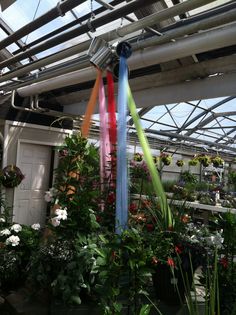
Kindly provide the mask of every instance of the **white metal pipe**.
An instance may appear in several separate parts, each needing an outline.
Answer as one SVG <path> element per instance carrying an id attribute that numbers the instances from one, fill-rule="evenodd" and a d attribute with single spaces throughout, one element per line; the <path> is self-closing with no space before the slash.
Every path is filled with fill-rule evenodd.
<path id="1" fill-rule="evenodd" d="M 200 33 L 196 35 L 189 36 L 176 41 L 138 51 L 133 54 L 132 58 L 129 59 L 128 62 L 130 69 L 133 69 L 139 65 L 143 67 L 161 63 L 185 57 L 204 52 L 210 51 L 224 47 L 230 46 L 236 44 L 236 23 L 219 28 Z"/>
<path id="2" fill-rule="evenodd" d="M 143 90 L 134 92 L 133 95 L 138 106 L 143 108 L 149 106 L 154 106 L 181 102 L 197 100 L 201 99 L 205 99 L 236 95 L 236 73 L 223 74 L 225 75 L 214 76 L 204 79 L 185 82 L 153 88 Z"/>
<path id="3" fill-rule="evenodd" d="M 211 75 L 214 75 L 218 73 L 228 73 L 233 72 L 236 68 L 236 55 L 230 55 L 232 56 L 221 57 L 181 67 L 166 71 L 161 72 L 151 75 L 146 75 L 132 79 L 129 83 L 132 91 L 137 91 L 150 88 L 151 87 L 156 87 L 173 84 L 194 79 L 205 78 Z M 83 101 L 87 102 L 90 94 L 91 94 L 91 89 L 84 90 L 65 95 L 56 96 L 56 100 L 61 104 L 65 106 Z"/>
<path id="4" fill-rule="evenodd" d="M 128 64 L 131 70 L 133 69 L 140 68 L 147 66 L 181 58 L 198 53 L 204 52 L 236 44 L 236 23 L 227 26 L 184 38 L 178 41 L 165 44 L 155 47 L 147 48 L 147 49 L 135 52 L 128 60 Z M 20 96 L 24 97 L 41 93 L 65 86 L 76 84 L 95 79 L 95 71 L 93 67 L 89 67 L 82 70 L 75 71 L 69 74 L 64 75 L 22 88 L 17 90 Z"/>
<path id="5" fill-rule="evenodd" d="M 218 76 L 215 76 L 204 79 L 178 83 L 164 86 L 156 87 L 145 89 L 138 91 L 134 91 L 133 94 L 134 99 L 138 108 L 143 108 L 151 106 L 156 106 L 166 104 L 178 103 L 182 102 L 221 97 L 225 97 L 231 95 L 236 95 L 236 73 L 231 73 Z M 83 115 L 85 111 L 85 107 L 84 106 L 85 102 L 83 101 L 69 106 L 71 112 L 77 115 Z M 67 110 L 67 106 L 65 106 L 65 111 Z"/>

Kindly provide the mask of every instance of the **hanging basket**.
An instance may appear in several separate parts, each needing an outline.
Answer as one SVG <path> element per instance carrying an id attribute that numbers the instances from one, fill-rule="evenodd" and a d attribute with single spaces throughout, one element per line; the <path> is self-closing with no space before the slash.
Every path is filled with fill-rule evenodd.
<path id="1" fill-rule="evenodd" d="M 213 166 L 217 168 L 218 167 L 222 167 L 224 165 L 224 161 L 220 156 L 216 156 L 211 158 L 211 163 L 212 161 Z"/>
<path id="2" fill-rule="evenodd" d="M 178 167 L 182 167 L 184 165 L 184 161 L 182 160 L 177 160 L 176 164 Z"/>
<path id="3" fill-rule="evenodd" d="M 17 166 L 13 165 L 9 165 L 4 168 L 3 168 L 1 172 L 0 179 L 2 185 L 7 188 L 13 188 L 18 186 L 22 181 L 25 177 Z"/>
<path id="4" fill-rule="evenodd" d="M 170 165 L 172 161 L 172 156 L 166 153 L 161 153 L 160 156 L 160 158 L 163 164 L 166 165 Z"/>

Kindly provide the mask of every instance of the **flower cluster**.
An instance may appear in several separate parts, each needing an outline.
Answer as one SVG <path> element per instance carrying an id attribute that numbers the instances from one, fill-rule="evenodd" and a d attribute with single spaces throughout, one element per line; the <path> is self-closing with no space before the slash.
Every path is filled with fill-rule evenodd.
<path id="1" fill-rule="evenodd" d="M 197 225 L 193 223 L 188 223 L 186 229 L 186 239 L 188 239 L 191 243 L 200 244 L 201 244 L 207 248 L 210 249 L 218 248 L 219 249 L 221 248 L 224 241 L 223 235 L 223 231 L 222 229 L 218 231 L 210 231 L 208 227 L 203 224 L 201 225 Z"/>
<path id="2" fill-rule="evenodd" d="M 19 245 L 21 241 L 20 237 L 21 231 L 23 234 L 25 233 L 24 226 L 21 225 L 17 223 L 16 223 L 9 227 L 6 227 L 0 230 L 0 242 L 1 248 L 3 248 L 7 245 L 10 246 L 15 247 Z M 40 230 L 40 224 L 38 223 L 31 225 L 32 230 L 36 230 L 34 231 Z M 0 218 L 2 223 L 4 224 L 5 223 L 5 219 L 4 218 Z"/>
<path id="3" fill-rule="evenodd" d="M 62 209 L 60 208 L 59 208 L 55 210 L 55 215 L 57 215 L 52 218 L 51 219 L 51 224 L 55 227 L 59 226 L 61 222 L 61 220 L 67 220 L 67 208 Z"/>

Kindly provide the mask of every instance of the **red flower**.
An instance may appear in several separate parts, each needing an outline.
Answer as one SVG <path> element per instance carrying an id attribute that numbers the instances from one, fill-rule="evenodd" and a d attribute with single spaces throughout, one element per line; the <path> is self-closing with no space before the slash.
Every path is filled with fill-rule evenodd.
<path id="1" fill-rule="evenodd" d="M 137 212 L 137 205 L 135 203 L 131 203 L 129 207 L 129 210 L 131 214 L 136 214 Z"/>
<path id="2" fill-rule="evenodd" d="M 115 260 L 117 256 L 117 255 L 115 251 L 111 251 L 113 252 L 111 254 L 112 260 Z"/>
<path id="3" fill-rule="evenodd" d="M 174 268 L 175 267 L 175 263 L 173 259 L 172 258 L 168 258 L 167 263 L 169 266 Z"/>
<path id="4" fill-rule="evenodd" d="M 149 223 L 150 224 L 146 224 L 146 227 L 149 232 L 153 231 L 154 229 L 154 225 Z"/>
<path id="5" fill-rule="evenodd" d="M 175 251 L 177 254 L 181 254 L 183 251 L 183 249 L 181 245 L 176 245 L 175 247 Z"/>
<path id="6" fill-rule="evenodd" d="M 99 222 L 101 222 L 101 218 L 98 214 L 96 217 L 96 221 Z"/>
<path id="7" fill-rule="evenodd" d="M 110 204 L 114 204 L 114 203 L 116 199 L 115 193 L 114 192 L 110 192 L 107 198 L 107 202 Z"/>
<path id="8" fill-rule="evenodd" d="M 229 263 L 227 258 L 225 256 L 221 258 L 219 262 L 224 268 L 227 268 Z"/>

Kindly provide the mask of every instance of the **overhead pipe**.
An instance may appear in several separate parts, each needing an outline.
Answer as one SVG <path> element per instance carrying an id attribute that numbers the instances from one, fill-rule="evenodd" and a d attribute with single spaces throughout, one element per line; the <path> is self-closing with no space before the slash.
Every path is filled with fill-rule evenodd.
<path id="1" fill-rule="evenodd" d="M 228 12 L 236 8 L 236 2 L 234 1 L 232 1 L 232 2 L 217 6 L 204 12 L 204 11 L 189 17 L 185 19 L 180 20 L 173 24 L 171 24 L 162 28 L 161 31 L 162 32 L 164 33 L 170 30 L 175 29 L 179 27 L 185 26 L 193 23 L 198 22 L 203 19 L 210 18 L 214 16 L 218 16 L 218 15 L 223 13 Z"/>
<path id="2" fill-rule="evenodd" d="M 38 44 L 46 40 L 71 28 L 83 22 L 88 20 L 91 16 L 91 13 L 88 13 L 83 16 L 76 19 L 49 33 L 25 45 L 24 44 L 24 49 L 18 49 L 13 52 L 13 55 L 15 55 L 19 53 L 23 50 L 29 49 L 29 48 Z M 102 7 L 99 8 L 93 11 L 94 14 L 97 15 L 106 11 L 106 8 Z M 122 0 L 115 0 L 111 2 L 111 5 L 114 6 L 124 1 Z"/>
<path id="3" fill-rule="evenodd" d="M 67 12 L 86 1 L 87 0 L 62 0 L 64 1 L 59 1 L 55 7 L 47 12 L 26 25 L 21 28 L 1 41 L 0 42 L 0 50 L 6 47 L 20 39 L 26 35 L 29 34 L 42 26 L 43 26 L 48 23 L 60 16 L 62 16 Z"/>
<path id="4" fill-rule="evenodd" d="M 215 16 L 195 23 L 193 25 L 189 25 L 181 27 L 176 30 L 168 31 L 163 36 L 159 37 L 149 38 L 139 43 L 132 43 L 132 50 L 138 50 L 136 49 L 160 44 L 165 43 L 182 35 L 190 34 L 204 29 L 211 28 L 224 24 L 229 23 L 236 20 L 236 9 L 225 13 L 223 13 L 216 17 Z M 89 60 L 87 56 L 83 56 L 83 60 L 79 61 L 80 59 L 76 58 L 76 60 L 68 65 L 61 64 L 59 69 L 59 65 L 55 70 L 53 68 L 49 70 L 39 72 L 37 78 L 34 76 L 27 78 L 25 82 L 14 85 L 9 85 L 9 87 L 2 86 L 3 91 L 7 91 L 29 85 L 30 84 L 39 82 L 68 73 L 79 70 L 85 68 L 89 66 Z M 1 77 L 0 80 L 1 83 Z"/>
<path id="5" fill-rule="evenodd" d="M 210 17 L 185 26 L 179 27 L 170 31 L 168 31 L 162 35 L 163 36 L 157 38 L 155 37 L 150 37 L 142 41 L 142 40 L 138 42 L 132 44 L 132 49 L 135 50 L 161 44 L 173 40 L 178 39 L 178 37 L 185 35 L 190 35 L 198 31 L 201 31 L 233 22 L 236 20 L 236 8 L 226 12 L 222 13 L 216 16 Z"/>
<path id="6" fill-rule="evenodd" d="M 31 96 L 30 103 L 30 108 L 26 107 L 23 107 L 15 105 L 15 102 L 16 90 L 12 91 L 11 100 L 11 107 L 16 110 L 21 111 L 32 113 L 43 114 L 48 116 L 57 117 L 62 117 L 67 118 L 67 117 L 71 118 L 75 120 L 81 120 L 81 119 L 80 115 L 76 115 L 69 113 L 61 112 L 53 110 L 47 108 L 43 108 L 38 106 L 38 98 L 32 97 Z"/>
<path id="7" fill-rule="evenodd" d="M 174 6 L 155 13 L 138 21 L 134 22 L 130 24 L 119 28 L 119 30 L 114 30 L 110 31 L 105 34 L 101 35 L 100 37 L 109 42 L 118 38 L 139 30 L 147 26 L 150 26 L 156 23 L 156 21 L 161 21 L 180 14 L 187 11 L 203 6 L 217 0 L 189 0 Z M 89 48 L 91 40 L 87 41 L 66 49 L 62 51 L 50 56 L 37 61 L 32 64 L 26 66 L 22 69 L 17 70 L 13 73 L 6 74 L 3 78 L 0 78 L 0 82 L 4 82 L 4 77 L 7 81 L 11 78 L 22 75 L 28 72 L 57 61 L 59 61 L 76 54 L 80 53 Z M 109 16 L 117 10 L 112 10 L 114 11 L 108 12 Z M 4 66 L 7 64 L 0 63 L 0 67 Z M 12 58 L 5 62 L 13 62 Z M 102 17 L 102 24 L 104 24 L 104 17 Z M 94 21 L 93 22 L 93 26 L 95 26 Z M 86 28 L 85 32 L 88 30 Z M 127 12 L 124 13 L 127 14 Z"/>
<path id="8" fill-rule="evenodd" d="M 190 36 L 171 43 L 164 44 L 160 46 L 148 48 L 144 50 L 134 52 L 128 62 L 130 70 L 164 62 L 185 57 L 194 54 L 229 46 L 236 44 L 236 23 L 220 28 Z M 95 75 L 95 71 L 92 67 L 81 70 L 75 71 L 69 74 L 65 74 L 55 78 L 46 80 L 42 82 L 18 89 L 18 93 L 23 97 L 41 93 L 55 89 L 88 81 L 94 79 Z"/>
<path id="9" fill-rule="evenodd" d="M 217 49 L 224 47 L 231 46 L 236 44 L 236 23 L 232 23 L 232 24 L 219 28 L 200 33 L 180 39 L 174 42 L 170 42 L 156 47 L 156 46 L 137 51 L 132 56 L 128 62 L 131 69 L 132 69 L 138 64 L 143 66 L 141 67 L 148 66 L 154 64 L 166 62 L 175 59 L 179 59 L 187 56 Z"/>
<path id="10" fill-rule="evenodd" d="M 123 16 L 127 14 L 131 13 L 140 7 L 140 5 L 145 6 L 155 2 L 157 0 L 145 0 L 145 5 L 142 0 L 133 0 L 128 3 L 113 10 L 107 13 L 94 18 L 93 20 L 89 20 L 88 22 L 81 25 L 77 28 L 57 36 L 48 41 L 45 42 L 26 51 L 14 56 L 14 57 L 10 58 L 5 61 L 0 63 L 0 68 L 9 66 L 12 62 L 22 60 L 30 56 L 41 52 L 63 43 L 85 33 L 95 29 Z M 192 0 L 195 1 L 197 0 Z"/>

